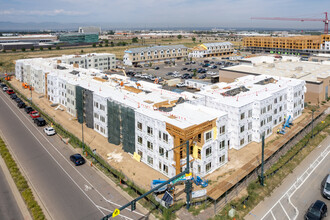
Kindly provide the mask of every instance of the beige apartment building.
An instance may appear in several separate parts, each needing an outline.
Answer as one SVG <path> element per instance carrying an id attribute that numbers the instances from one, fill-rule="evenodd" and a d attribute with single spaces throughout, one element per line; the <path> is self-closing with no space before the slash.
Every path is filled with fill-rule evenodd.
<path id="1" fill-rule="evenodd" d="M 151 63 L 156 62 L 173 61 L 182 59 L 188 57 L 188 48 L 183 45 L 170 45 L 168 46 L 159 46 L 149 47 L 137 48 L 133 48 L 126 50 L 123 59 L 124 65 L 132 66 L 133 65 Z"/>

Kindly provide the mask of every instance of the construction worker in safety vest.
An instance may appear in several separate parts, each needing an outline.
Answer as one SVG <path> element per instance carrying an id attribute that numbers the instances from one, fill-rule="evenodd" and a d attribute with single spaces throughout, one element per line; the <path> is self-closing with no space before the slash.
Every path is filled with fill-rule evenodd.
<path id="1" fill-rule="evenodd" d="M 277 132 L 278 134 L 280 131 L 280 129 L 278 129 Z"/>

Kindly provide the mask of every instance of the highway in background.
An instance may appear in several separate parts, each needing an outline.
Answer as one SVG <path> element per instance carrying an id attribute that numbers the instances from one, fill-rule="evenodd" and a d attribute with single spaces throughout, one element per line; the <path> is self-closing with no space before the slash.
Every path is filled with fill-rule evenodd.
<path id="1" fill-rule="evenodd" d="M 36 127 L 29 115 L 24 110 L 17 107 L 15 102 L 5 93 L 0 90 L 0 129 L 8 145 L 14 156 L 22 168 L 33 188 L 37 193 L 37 197 L 46 209 L 46 213 L 52 219 L 58 219 L 62 220 L 69 219 L 100 219 L 105 215 L 129 201 L 126 197 L 119 193 L 120 188 L 110 184 L 92 167 L 87 163 L 81 166 L 75 167 L 69 159 L 70 155 L 76 153 L 72 148 L 64 144 L 57 135 L 49 137 L 44 134 L 42 128 Z M 141 209 L 134 212 L 125 209 L 116 219 L 145 219 L 144 214 L 141 214 Z"/>

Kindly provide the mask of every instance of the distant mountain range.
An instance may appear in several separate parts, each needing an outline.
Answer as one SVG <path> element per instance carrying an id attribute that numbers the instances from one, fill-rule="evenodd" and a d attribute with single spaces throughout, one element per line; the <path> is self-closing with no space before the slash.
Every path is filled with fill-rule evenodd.
<path id="1" fill-rule="evenodd" d="M 213 27 L 204 26 L 206 27 L 194 26 L 188 26 L 176 27 L 168 25 L 160 24 L 159 25 L 155 24 L 138 24 L 116 23 L 110 23 L 112 24 L 104 23 L 68 23 L 46 22 L 37 23 L 35 22 L 20 23 L 14 22 L 0 22 L 0 32 L 26 31 L 28 32 L 37 31 L 78 31 L 78 27 L 85 26 L 101 26 L 102 30 L 151 30 L 185 30 L 189 31 L 196 30 L 210 30 L 215 28 L 219 29 L 230 30 L 243 31 L 254 30 L 263 31 L 261 30 L 268 31 L 284 30 L 287 31 L 291 30 L 294 31 L 301 31 L 301 29 L 285 28 L 242 28 L 234 27 L 230 28 L 226 27 Z M 304 30 L 305 32 L 310 31 L 322 31 L 319 29 L 307 29 L 309 30 Z"/>

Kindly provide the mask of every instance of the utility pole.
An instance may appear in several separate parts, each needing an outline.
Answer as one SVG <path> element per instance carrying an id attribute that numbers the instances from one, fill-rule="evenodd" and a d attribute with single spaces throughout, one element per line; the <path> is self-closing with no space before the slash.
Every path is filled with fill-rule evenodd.
<path id="1" fill-rule="evenodd" d="M 315 111 L 316 110 L 312 109 L 312 131 L 311 138 L 313 138 L 313 127 L 314 117 L 314 113 Z"/>
<path id="2" fill-rule="evenodd" d="M 84 109 L 84 90 L 82 90 L 82 120 L 81 124 L 82 128 L 82 147 L 83 153 L 85 151 L 84 144 L 84 134 L 83 129 L 84 117 L 83 113 L 84 115 L 83 107 Z"/>
<path id="3" fill-rule="evenodd" d="M 262 135 L 262 156 L 261 169 L 261 173 L 260 182 L 261 186 L 264 186 L 264 135 Z"/>
<path id="4" fill-rule="evenodd" d="M 103 217 L 102 220 L 106 220 L 110 218 L 110 217 L 114 218 L 115 216 L 119 215 L 120 211 L 121 211 L 130 206 L 131 206 L 131 211 L 134 211 L 136 208 L 136 202 L 145 197 L 164 186 L 188 173 L 189 175 L 190 170 L 189 157 L 189 140 L 184 143 L 180 145 L 175 147 L 176 148 L 180 147 L 186 144 L 187 162 L 185 171 L 182 172 L 171 178 L 165 182 L 160 184 L 156 187 L 147 192 L 135 199 L 115 210 L 109 214 Z M 186 180 L 185 184 L 185 191 L 187 195 L 186 197 L 187 199 L 187 203 L 186 208 L 189 209 L 190 207 L 190 200 L 192 188 L 192 183 L 190 180 Z"/>

